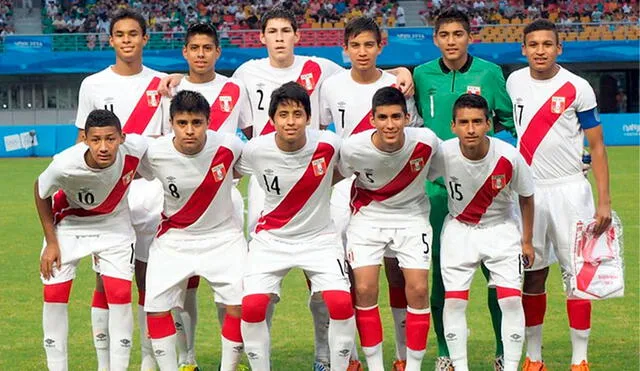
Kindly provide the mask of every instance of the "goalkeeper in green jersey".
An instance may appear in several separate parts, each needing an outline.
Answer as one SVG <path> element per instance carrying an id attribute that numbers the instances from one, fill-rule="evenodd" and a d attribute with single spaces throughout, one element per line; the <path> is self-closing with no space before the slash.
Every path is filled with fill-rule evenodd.
<path id="1" fill-rule="evenodd" d="M 452 106 L 459 96 L 466 93 L 479 94 L 487 100 L 492 117 L 493 129 L 489 134 L 506 129 L 515 134 L 512 112 L 512 104 L 505 87 L 505 81 L 501 68 L 495 64 L 470 55 L 467 48 L 471 42 L 470 25 L 468 15 L 454 8 L 442 12 L 436 21 L 433 36 L 435 45 L 441 50 L 441 57 L 417 67 L 414 71 L 414 82 L 416 89 L 416 104 L 426 126 L 436 133 L 440 139 L 444 140 L 455 137 L 451 130 Z M 432 183 L 427 181 L 426 190 L 431 202 L 430 221 L 433 229 L 432 272 L 432 283 L 431 304 L 433 320 L 438 342 L 438 357 L 436 361 L 436 370 L 453 370 L 444 336 L 442 319 L 445 295 L 440 270 L 440 234 L 445 217 L 448 213 L 447 205 L 448 189 L 441 178 Z M 495 370 L 502 370 L 502 356 L 503 352 L 500 332 L 501 314 L 497 301 L 495 288 L 488 288 L 488 301 L 497 345 L 496 349 Z M 487 269 L 481 266 L 485 277 L 489 277 Z"/>

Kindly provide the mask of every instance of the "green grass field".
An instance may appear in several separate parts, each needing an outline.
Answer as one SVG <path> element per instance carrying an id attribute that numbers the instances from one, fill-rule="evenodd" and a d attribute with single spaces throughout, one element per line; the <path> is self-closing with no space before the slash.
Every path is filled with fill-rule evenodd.
<path id="1" fill-rule="evenodd" d="M 0 185 L 0 263 L 0 316 L 0 370 L 46 370 L 41 324 L 42 290 L 38 272 L 42 235 L 33 204 L 32 188 L 35 178 L 47 165 L 50 159 L 1 159 L 0 172 L 3 179 Z M 594 303 L 590 350 L 590 362 L 593 370 L 640 370 L 639 355 L 639 252 L 639 186 L 640 148 L 609 148 L 613 204 L 624 224 L 626 272 L 626 294 L 624 298 Z M 311 317 L 306 305 L 307 295 L 306 285 L 301 272 L 293 270 L 285 280 L 281 304 L 277 306 L 272 333 L 272 350 L 274 370 L 310 370 L 313 359 L 313 334 Z M 90 306 L 94 278 L 89 262 L 85 261 L 80 267 L 70 300 L 69 370 L 88 370 L 96 368 L 94 350 L 91 339 Z M 567 370 L 570 362 L 570 343 L 563 295 L 557 266 L 553 266 L 549 281 L 549 306 L 545 322 L 544 343 L 544 354 L 549 370 Z M 469 339 L 470 369 L 475 370 L 489 370 L 493 359 L 494 343 L 485 298 L 484 279 L 477 275 L 473 287 L 467 315 L 471 332 Z M 198 360 L 202 370 L 216 370 L 220 352 L 219 331 L 209 288 L 203 286 L 199 291 L 199 322 L 197 336 Z M 389 366 L 393 358 L 392 321 L 384 284 L 380 298 L 385 334 L 385 357 Z M 435 334 L 431 331 L 423 369 L 432 370 L 436 351 Z M 136 327 L 130 370 L 138 370 L 140 357 L 137 326 Z"/>

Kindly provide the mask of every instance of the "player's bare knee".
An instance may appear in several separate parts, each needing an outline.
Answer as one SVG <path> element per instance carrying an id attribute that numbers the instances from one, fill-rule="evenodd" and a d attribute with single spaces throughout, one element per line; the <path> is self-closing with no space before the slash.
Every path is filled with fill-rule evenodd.
<path id="1" fill-rule="evenodd" d="M 242 304 L 241 317 L 243 321 L 252 323 L 256 323 L 264 321 L 266 317 L 267 308 L 271 300 L 271 296 L 268 294 L 253 294 L 243 297 Z"/>
<path id="2" fill-rule="evenodd" d="M 99 292 L 104 292 L 104 285 L 102 281 L 101 276 L 99 273 L 96 273 L 96 279 L 95 290 Z"/>
<path id="3" fill-rule="evenodd" d="M 428 287 L 426 282 L 416 282 L 411 284 L 407 283 L 405 288 L 407 297 L 407 302 L 410 307 L 415 308 L 424 308 L 428 306 Z"/>
<path id="4" fill-rule="evenodd" d="M 139 291 L 146 291 L 146 277 L 147 263 L 139 260 L 135 260 L 135 271 L 136 285 Z"/>
<path id="5" fill-rule="evenodd" d="M 523 292 L 527 294 L 541 294 L 545 292 L 545 285 L 549 270 L 549 268 L 547 267 L 542 269 L 534 271 L 526 271 L 524 277 Z"/>
<path id="6" fill-rule="evenodd" d="M 357 305 L 362 306 L 372 306 L 377 303 L 378 293 L 378 289 L 377 282 L 356 282 L 355 288 Z"/>
<path id="7" fill-rule="evenodd" d="M 238 305 L 227 305 L 226 308 L 226 314 L 233 317 L 240 318 L 241 316 L 242 307 Z"/>
<path id="8" fill-rule="evenodd" d="M 330 318 L 336 320 L 345 320 L 350 318 L 354 315 L 353 306 L 351 299 L 350 293 L 346 291 L 336 290 L 328 290 L 322 292 L 322 297 L 326 303 Z"/>
<path id="9" fill-rule="evenodd" d="M 163 311 L 161 312 L 148 312 L 146 313 L 147 317 L 159 318 L 162 317 L 170 316 L 172 312 L 168 311 Z"/>
<path id="10" fill-rule="evenodd" d="M 323 296 L 322 292 L 318 291 L 311 294 L 310 297 L 311 300 L 316 302 L 323 301 Z"/>

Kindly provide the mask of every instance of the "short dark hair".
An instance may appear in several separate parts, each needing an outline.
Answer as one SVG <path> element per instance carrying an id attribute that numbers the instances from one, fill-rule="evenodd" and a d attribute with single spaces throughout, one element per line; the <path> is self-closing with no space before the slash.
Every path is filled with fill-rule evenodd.
<path id="1" fill-rule="evenodd" d="M 210 106 L 207 100 L 201 93 L 187 90 L 184 90 L 179 92 L 172 98 L 169 111 L 171 120 L 173 120 L 174 116 L 179 113 L 184 113 L 201 114 L 205 116 L 208 122 L 210 113 Z"/>
<path id="2" fill-rule="evenodd" d="M 489 109 L 488 104 L 485 98 L 480 95 L 466 93 L 457 98 L 453 106 L 452 113 L 452 118 L 455 122 L 456 114 L 458 109 L 466 108 L 479 109 L 483 110 L 486 119 L 489 120 Z"/>
<path id="3" fill-rule="evenodd" d="M 408 114 L 406 99 L 400 90 L 394 87 L 383 87 L 376 91 L 372 99 L 372 112 L 376 113 L 375 112 L 377 107 L 382 106 L 398 105 L 401 106 L 403 113 Z"/>
<path id="4" fill-rule="evenodd" d="M 311 116 L 311 107 L 309 94 L 307 92 L 301 85 L 296 82 L 291 81 L 284 84 L 272 92 L 270 100 L 269 111 L 268 110 L 269 116 L 274 121 L 275 114 L 279 105 L 286 104 L 296 103 L 303 107 L 309 119 Z"/>
<path id="5" fill-rule="evenodd" d="M 147 31 L 146 21 L 142 15 L 138 12 L 130 8 L 123 8 L 113 13 L 112 18 L 111 16 L 110 22 L 109 35 L 112 35 L 115 24 L 119 21 L 125 19 L 132 19 L 136 21 L 139 25 L 142 31 L 142 35 L 146 35 Z"/>
<path id="6" fill-rule="evenodd" d="M 435 26 L 434 30 L 437 33 L 442 25 L 448 23 L 456 22 L 460 23 L 467 33 L 470 33 L 470 21 L 468 16 L 464 11 L 459 10 L 454 6 L 443 11 L 437 18 L 435 22 Z"/>
<path id="7" fill-rule="evenodd" d="M 195 35 L 205 35 L 211 37 L 215 46 L 218 47 L 219 45 L 219 41 L 217 31 L 214 26 L 209 23 L 196 23 L 189 26 L 186 33 L 185 38 L 185 46 L 187 46 L 189 42 L 191 37 Z"/>
<path id="8" fill-rule="evenodd" d="M 529 33 L 537 31 L 545 30 L 552 31 L 556 38 L 556 43 L 560 42 L 558 31 L 556 25 L 552 22 L 547 19 L 540 18 L 535 20 L 529 24 L 524 28 L 523 35 L 523 43 L 526 43 L 526 37 Z"/>
<path id="9" fill-rule="evenodd" d="M 114 113 L 109 110 L 103 109 L 97 109 L 90 112 L 85 122 L 84 129 L 86 134 L 90 128 L 95 127 L 108 127 L 112 126 L 116 128 L 118 132 L 122 131 L 121 127 L 121 123 L 118 117 Z"/>
<path id="10" fill-rule="evenodd" d="M 262 15 L 261 20 L 261 31 L 264 35 L 268 21 L 272 19 L 283 19 L 288 20 L 295 33 L 298 28 L 296 18 L 294 13 L 289 9 L 285 8 L 282 6 L 276 6 L 267 11 Z"/>
<path id="11" fill-rule="evenodd" d="M 344 31 L 344 45 L 347 46 L 350 38 L 355 37 L 365 32 L 371 32 L 375 37 L 379 46 L 382 41 L 382 35 L 379 27 L 375 21 L 371 18 L 366 16 L 361 16 L 351 19 L 346 25 Z"/>

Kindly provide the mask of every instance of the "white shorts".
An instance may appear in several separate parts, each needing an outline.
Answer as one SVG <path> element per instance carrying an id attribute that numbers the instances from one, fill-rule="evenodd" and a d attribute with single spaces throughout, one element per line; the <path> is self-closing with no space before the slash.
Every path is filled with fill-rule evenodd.
<path id="1" fill-rule="evenodd" d="M 312 237 L 289 240 L 274 237 L 267 230 L 254 235 L 249 244 L 248 262 L 244 280 L 244 295 L 264 293 L 273 293 L 279 295 L 281 282 L 287 273 L 293 268 L 299 268 L 303 270 L 310 281 L 312 293 L 329 290 L 349 291 L 350 284 L 346 272 L 343 249 L 338 237 L 335 233 L 328 233 Z"/>
<path id="2" fill-rule="evenodd" d="M 560 262 L 561 270 L 567 273 L 570 265 L 570 244 L 573 238 L 572 233 L 572 228 L 578 220 L 592 218 L 595 213 L 592 190 L 590 184 L 583 174 L 579 173 L 574 176 L 547 181 L 537 180 L 535 184 L 533 245 L 535 250 L 535 258 L 533 266 L 529 269 L 533 271 L 542 269 L 554 263 L 556 259 Z"/>
<path id="3" fill-rule="evenodd" d="M 177 307 L 182 308 L 184 302 L 188 280 L 192 276 L 198 275 L 207 280 L 215 292 L 216 301 L 228 305 L 240 305 L 242 300 L 242 279 L 246 264 L 247 252 L 247 246 L 244 236 L 240 230 L 208 235 L 204 238 L 189 240 L 173 240 L 163 236 L 155 239 L 150 250 L 146 276 L 146 289 L 145 312 L 164 312 Z"/>
<path id="4" fill-rule="evenodd" d="M 431 261 L 432 230 L 430 224 L 419 226 L 412 226 L 404 228 L 384 228 L 368 227 L 360 225 L 350 225 L 347 231 L 347 257 L 350 264 L 353 269 L 365 266 L 380 265 L 384 257 L 397 257 L 400 268 L 429 270 Z"/>
<path id="5" fill-rule="evenodd" d="M 131 281 L 134 269 L 134 250 L 135 238 L 131 236 L 109 233 L 90 235 L 81 235 L 58 233 L 57 237 L 61 256 L 61 267 L 54 269 L 54 276 L 48 280 L 41 279 L 45 285 L 65 282 L 75 278 L 77 265 L 82 258 L 92 256 L 93 270 L 102 275 Z M 45 241 L 41 254 L 46 246 Z"/>
<path id="6" fill-rule="evenodd" d="M 157 232 L 160 223 L 164 200 L 164 193 L 162 183 L 156 179 L 149 181 L 142 179 L 136 179 L 131 183 L 128 195 L 128 201 L 131 214 L 132 224 L 136 234 L 135 255 L 136 260 L 144 262 L 148 261 L 149 252 L 149 248 Z"/>
<path id="7" fill-rule="evenodd" d="M 247 205 L 247 229 L 248 235 L 252 233 L 255 229 L 258 220 L 264 208 L 265 195 L 263 190 L 260 186 L 256 177 L 252 175 L 249 179 L 247 191 L 248 198 Z"/>
<path id="8" fill-rule="evenodd" d="M 444 223 L 441 238 L 440 262 L 443 283 L 446 291 L 462 291 L 469 290 L 475 272 L 482 262 L 490 272 L 489 286 L 493 287 L 497 286 L 521 290 L 523 279 L 523 266 L 521 258 L 521 233 L 516 220 L 492 226 L 480 227 L 463 223 L 447 215 Z"/>

